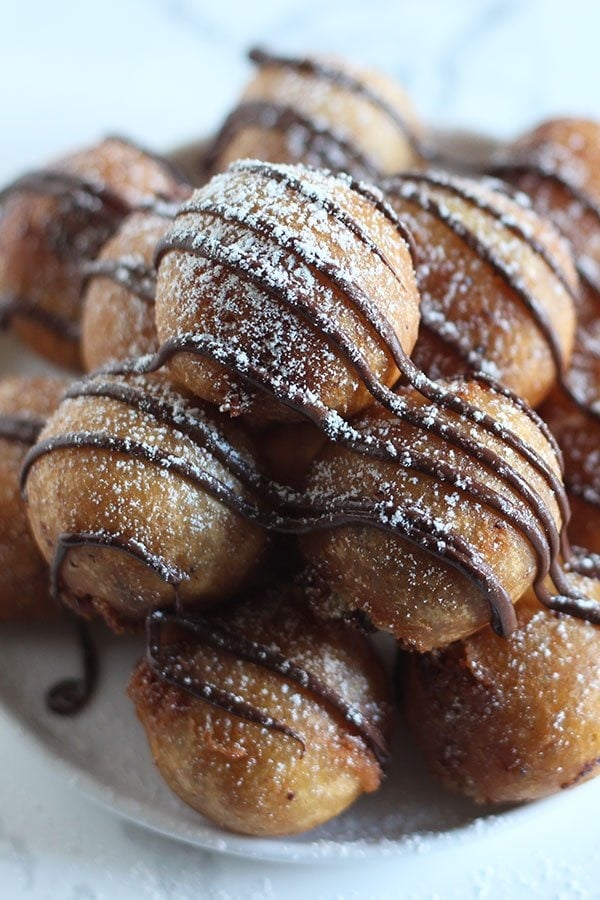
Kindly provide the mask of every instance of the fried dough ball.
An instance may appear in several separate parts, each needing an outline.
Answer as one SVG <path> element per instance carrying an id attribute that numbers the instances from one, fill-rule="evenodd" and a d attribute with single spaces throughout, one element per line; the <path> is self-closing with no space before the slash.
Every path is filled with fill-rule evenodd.
<path id="1" fill-rule="evenodd" d="M 183 197 L 187 194 L 167 162 L 120 138 L 110 138 L 97 145 L 59 160 L 47 169 L 27 175 L 13 183 L 0 197 L 0 316 L 35 350 L 58 364 L 76 368 L 80 366 L 79 329 L 85 261 L 94 259 L 103 245 L 133 208 L 152 201 L 157 197 Z"/>
<path id="2" fill-rule="evenodd" d="M 154 761 L 170 787 L 186 803 L 224 828 L 251 835 L 277 835 L 298 833 L 321 824 L 343 811 L 363 793 L 377 790 L 382 777 L 382 762 L 390 727 L 387 683 L 380 664 L 366 639 L 338 624 L 322 626 L 289 588 L 283 593 L 272 589 L 264 595 L 250 598 L 228 610 L 228 615 L 196 620 L 150 649 L 150 660 L 138 664 L 128 689 L 148 737 Z"/>
<path id="3" fill-rule="evenodd" d="M 281 163 L 303 163 L 371 178 L 380 173 L 392 173 L 416 164 L 421 155 L 423 130 L 404 91 L 390 78 L 378 72 L 359 68 L 344 60 L 325 57 L 296 58 L 272 55 L 255 49 L 249 56 L 259 69 L 246 88 L 237 107 L 227 119 L 207 155 L 204 167 L 208 174 L 225 170 L 231 162 L 246 157 Z"/>
<path id="4" fill-rule="evenodd" d="M 475 369 L 486 371 L 535 406 L 546 396 L 560 372 L 569 365 L 575 330 L 575 300 L 579 284 L 568 246 L 553 227 L 525 206 L 496 189 L 497 183 L 472 180 L 439 172 L 424 172 L 395 176 L 383 184 L 386 197 L 413 234 L 416 276 L 422 299 L 420 332 L 413 354 L 414 361 L 433 378 L 450 377 Z"/>
<path id="5" fill-rule="evenodd" d="M 48 568 L 36 545 L 30 530 L 26 509 L 19 490 L 19 472 L 28 447 L 34 443 L 47 418 L 56 407 L 62 394 L 67 388 L 68 382 L 59 378 L 14 376 L 0 380 L 0 621 L 27 620 L 54 614 L 57 608 L 51 603 L 48 588 Z"/>
<path id="6" fill-rule="evenodd" d="M 544 122 L 503 150 L 500 156 L 497 170 L 500 175 L 530 196 L 534 206 L 541 215 L 550 218 L 571 242 L 580 267 L 596 285 L 600 285 L 600 122 L 581 119 L 559 118 Z"/>
<path id="7" fill-rule="evenodd" d="M 82 354 L 86 371 L 93 371 L 109 363 L 155 352 L 159 348 L 154 317 L 154 305 L 156 286 L 156 273 L 152 262 L 157 243 L 166 231 L 171 220 L 151 212 L 137 212 L 127 218 L 117 232 L 103 248 L 96 262 L 90 268 L 91 274 L 84 294 L 82 320 Z"/>
<path id="8" fill-rule="evenodd" d="M 403 701 L 408 721 L 432 771 L 448 785 L 482 802 L 517 802 L 537 799 L 585 781 L 600 773 L 600 627 L 568 616 L 559 616 L 538 605 L 531 592 L 518 603 L 519 628 L 507 639 L 501 639 L 489 627 L 462 641 L 423 656 L 411 655 L 404 668 Z M 600 583 L 591 579 L 578 579 L 590 598 L 600 600 Z"/>
<path id="9" fill-rule="evenodd" d="M 396 459 L 381 459 L 329 444 L 317 458 L 307 478 L 310 497 L 326 511 L 341 513 L 342 519 L 331 527 L 302 536 L 299 543 L 308 562 L 317 612 L 324 617 L 356 618 L 393 634 L 403 645 L 422 651 L 441 646 L 476 631 L 490 621 L 491 598 L 501 589 L 508 615 L 512 616 L 512 605 L 535 580 L 540 559 L 535 540 L 545 549 L 550 542 L 546 526 L 557 540 L 562 523 L 553 484 L 501 437 L 494 436 L 478 425 L 428 404 L 413 388 L 399 391 L 409 410 L 423 412 L 423 425 L 409 424 L 375 407 L 352 424 L 369 433 L 378 446 L 395 449 Z M 559 482 L 559 468 L 555 453 L 537 423 L 515 401 L 478 382 L 453 382 L 446 385 L 451 394 L 502 424 L 541 460 Z M 488 466 L 469 455 L 462 440 L 474 439 L 479 447 L 494 453 L 497 459 Z M 435 422 L 459 428 L 458 446 L 428 430 Z M 537 538 L 527 537 L 521 514 L 534 516 Z M 527 499 L 522 488 L 514 483 L 514 475 L 523 479 L 533 496 Z M 501 497 L 500 509 L 490 498 L 481 493 L 489 488 Z"/>
<path id="10" fill-rule="evenodd" d="M 161 245 L 156 304 L 158 337 L 171 348 L 162 361 L 169 360 L 172 376 L 195 394 L 233 414 L 249 414 L 256 424 L 301 420 L 305 410 L 315 410 L 322 419 L 332 411 L 349 416 L 372 404 L 372 397 L 353 360 L 360 354 L 373 379 L 390 387 L 400 374 L 389 347 L 372 322 L 383 319 L 407 355 L 416 341 L 419 301 L 409 251 L 395 216 L 368 187 L 351 183 L 347 178 L 298 166 L 276 166 L 248 160 L 237 163 L 193 194 Z"/>
<path id="11" fill-rule="evenodd" d="M 245 505 L 255 500 L 253 490 L 242 483 L 236 469 L 254 467 L 252 443 L 240 428 L 159 379 L 135 375 L 95 376 L 73 387 L 50 420 L 28 458 L 24 476 L 32 529 L 44 556 L 51 564 L 56 588 L 64 602 L 86 617 L 99 612 L 115 630 L 140 625 L 149 611 L 156 607 L 206 607 L 228 596 L 246 582 L 261 559 L 266 543 L 265 531 L 242 515 Z"/>

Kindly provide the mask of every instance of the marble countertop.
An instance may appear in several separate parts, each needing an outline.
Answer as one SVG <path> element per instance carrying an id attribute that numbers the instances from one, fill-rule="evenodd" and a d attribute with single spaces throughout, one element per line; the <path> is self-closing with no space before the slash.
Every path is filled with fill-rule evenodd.
<path id="1" fill-rule="evenodd" d="M 588 0 L 477 0 L 421 0 L 417 3 L 345 0 L 271 0 L 204 2 L 197 0 L 105 0 L 96 6 L 62 0 L 4 4 L 0 34 L 0 114 L 2 122 L 0 180 L 107 132 L 124 132 L 159 149 L 167 149 L 209 132 L 231 105 L 248 72 L 242 51 L 256 41 L 286 50 L 327 50 L 349 55 L 393 73 L 406 87 L 425 120 L 433 123 L 509 136 L 551 114 L 573 113 L 600 117 L 597 45 L 600 28 L 600 6 Z M 577 822 L 575 803 L 565 796 L 564 821 L 541 818 L 534 833 L 524 825 L 492 846 L 482 838 L 450 855 L 422 848 L 400 866 L 391 858 L 371 865 L 349 861 L 307 866 L 255 863 L 211 854 L 173 842 L 122 821 L 83 798 L 53 770 L 13 723 L 0 712 L 0 897 L 10 900 L 186 900 L 190 898 L 299 898 L 311 891 L 320 898 L 521 898 L 600 898 L 600 863 L 596 824 Z"/>

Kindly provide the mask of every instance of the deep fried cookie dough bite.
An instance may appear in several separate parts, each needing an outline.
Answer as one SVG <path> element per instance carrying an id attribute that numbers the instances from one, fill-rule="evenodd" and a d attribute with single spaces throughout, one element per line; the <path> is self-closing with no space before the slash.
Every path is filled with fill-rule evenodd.
<path id="1" fill-rule="evenodd" d="M 102 249 L 97 259 L 87 269 L 87 286 L 84 293 L 82 319 L 82 356 L 86 370 L 90 372 L 110 363 L 155 352 L 158 348 L 154 311 L 156 287 L 156 271 L 153 264 L 155 248 L 170 224 L 170 218 L 153 211 L 135 212 L 125 220 L 117 232 Z"/>
<path id="2" fill-rule="evenodd" d="M 365 638 L 339 624 L 321 625 L 290 588 L 255 596 L 227 610 L 229 615 L 182 619 L 156 613 L 150 631 L 149 656 L 135 670 L 128 690 L 147 735 L 155 763 L 170 787 L 189 805 L 224 828 L 252 835 L 294 834 L 316 826 L 339 814 L 363 793 L 376 790 L 380 784 L 390 723 L 386 680 L 377 658 Z"/>
<path id="3" fill-rule="evenodd" d="M 99 612 L 114 629 L 140 626 L 149 612 L 156 607 L 203 608 L 222 600 L 244 584 L 261 561 L 267 541 L 264 530 L 247 516 L 254 508 L 255 494 L 247 472 L 254 473 L 255 463 L 252 440 L 236 425 L 159 378 L 133 375 L 99 375 L 72 386 L 27 457 L 23 474 L 31 525 L 41 551 L 50 564 L 55 589 L 65 603 L 87 617 Z"/>
<path id="4" fill-rule="evenodd" d="M 578 297 L 579 283 L 568 244 L 550 223 L 538 216 L 530 207 L 500 191 L 498 182 L 477 180 L 435 171 L 401 174 L 383 182 L 385 196 L 413 234 L 415 270 L 422 299 L 420 333 L 412 355 L 415 363 L 433 378 L 450 377 L 482 369 L 536 407 L 569 365 L 575 332 L 575 308 Z"/>
<path id="5" fill-rule="evenodd" d="M 448 785 L 482 802 L 517 802 L 538 799 L 587 780 L 600 773 L 600 627 L 568 616 L 559 616 L 538 605 L 531 592 L 517 604 L 519 627 L 508 639 L 501 639 L 489 627 L 464 640 L 423 656 L 411 654 L 403 667 L 403 704 L 410 725 L 432 771 Z M 578 579 L 581 592 L 598 601 L 600 597 L 600 583 L 592 579 Z"/>
<path id="6" fill-rule="evenodd" d="M 259 424 L 299 420 L 308 415 L 327 426 L 333 415 L 351 416 L 373 402 L 366 378 L 388 388 L 398 378 L 397 353 L 410 354 L 417 335 L 419 300 L 409 250 L 401 224 L 377 192 L 344 177 L 299 166 L 276 166 L 247 160 L 238 163 L 194 193 L 159 246 L 156 318 L 161 347 L 160 362 L 169 363 L 171 375 L 194 393 L 234 415 L 245 413 Z M 397 345 L 396 358 L 390 347 Z"/>
<path id="7" fill-rule="evenodd" d="M 510 630 L 514 614 L 512 606 L 527 588 L 547 573 L 551 558 L 557 552 L 565 501 L 556 451 L 539 420 L 516 399 L 481 381 L 457 381 L 444 384 L 450 394 L 507 428 L 506 436 L 496 435 L 454 413 L 447 412 L 427 402 L 412 388 L 397 392 L 409 411 L 403 419 L 375 407 L 353 422 L 355 428 L 370 435 L 374 456 L 331 444 L 319 454 L 308 476 L 308 490 L 314 504 L 332 516 L 332 525 L 300 537 L 300 545 L 308 564 L 319 615 L 356 619 L 393 634 L 402 644 L 421 651 L 443 646 L 484 626 L 492 617 L 498 630 Z M 512 448 L 506 441 L 507 436 L 518 439 Z M 379 448 L 387 453 L 387 459 L 377 455 Z M 431 432 L 436 422 L 441 433 Z"/>
<path id="8" fill-rule="evenodd" d="M 238 105 L 226 120 L 208 151 L 204 166 L 208 175 L 223 171 L 233 161 L 243 158 L 254 158 L 272 162 L 309 164 L 372 179 L 379 173 L 393 173 L 416 164 L 424 151 L 423 130 L 404 91 L 390 78 L 377 71 L 360 68 L 344 60 L 324 57 L 289 57 L 272 54 L 256 49 L 249 56 L 259 69 L 246 88 Z"/>
<path id="9" fill-rule="evenodd" d="M 546 121 L 522 136 L 499 153 L 495 171 L 530 197 L 535 208 L 541 215 L 550 219 L 571 242 L 584 282 L 588 279 L 598 288 L 600 284 L 600 123 L 592 120 L 572 118 L 559 118 Z"/>

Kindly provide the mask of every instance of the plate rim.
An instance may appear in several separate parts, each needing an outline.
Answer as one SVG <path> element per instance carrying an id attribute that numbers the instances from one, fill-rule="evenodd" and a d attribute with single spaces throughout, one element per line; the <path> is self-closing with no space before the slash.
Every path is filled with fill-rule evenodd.
<path id="1" fill-rule="evenodd" d="M 91 802 L 124 820 L 152 832 L 202 850 L 254 861 L 316 864 L 340 861 L 413 858 L 424 853 L 438 853 L 469 843 L 474 845 L 515 828 L 528 827 L 532 814 L 544 815 L 544 810 L 555 807 L 565 795 L 579 795 L 593 784 L 600 790 L 600 779 L 579 785 L 567 792 L 561 792 L 539 800 L 521 804 L 476 818 L 467 824 L 438 832 L 416 831 L 399 838 L 335 840 L 322 838 L 306 842 L 290 843 L 293 836 L 259 837 L 230 832 L 198 814 L 198 826 L 202 832 L 193 831 L 158 809 L 148 811 L 147 804 L 116 791 L 75 761 L 60 755 L 57 738 L 46 738 L 34 728 L 29 718 L 7 699 L 4 688 L 0 683 L 0 707 L 27 745 L 73 788 Z"/>

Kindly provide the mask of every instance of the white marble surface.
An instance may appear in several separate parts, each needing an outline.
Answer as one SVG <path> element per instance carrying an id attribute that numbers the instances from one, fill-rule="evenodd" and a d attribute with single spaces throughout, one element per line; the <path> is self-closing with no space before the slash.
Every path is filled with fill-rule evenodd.
<path id="1" fill-rule="evenodd" d="M 0 35 L 0 114 L 2 125 L 0 179 L 108 131 L 123 131 L 156 147 L 167 148 L 211 130 L 233 100 L 247 72 L 242 50 L 255 41 L 281 48 L 329 50 L 349 54 L 394 73 L 403 81 L 426 120 L 508 136 L 551 114 L 574 112 L 600 117 L 597 44 L 600 31 L 600 6 L 591 0 L 451 0 L 406 2 L 339 0 L 273 0 L 202 2 L 191 0 L 105 0 L 96 6 L 64 0 L 2 4 Z M 565 796 L 560 812 L 539 819 L 534 828 L 523 825 L 492 845 L 482 836 L 466 847 L 429 850 L 424 844 L 400 865 L 392 859 L 371 865 L 349 861 L 315 868 L 251 863 L 217 856 L 179 845 L 122 822 L 80 796 L 51 769 L 20 732 L 0 714 L 0 897 L 9 900 L 160 900 L 196 898 L 300 898 L 311 892 L 319 898 L 564 898 L 600 898 L 599 824 L 579 820 L 575 793 Z"/>

